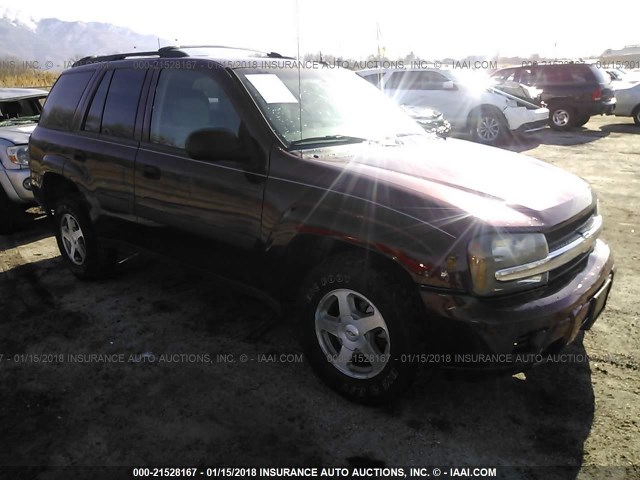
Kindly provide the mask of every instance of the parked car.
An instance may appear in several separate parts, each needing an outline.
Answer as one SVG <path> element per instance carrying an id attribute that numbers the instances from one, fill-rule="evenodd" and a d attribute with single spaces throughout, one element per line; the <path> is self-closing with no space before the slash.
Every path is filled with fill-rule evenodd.
<path id="1" fill-rule="evenodd" d="M 617 84 L 623 84 L 636 83 L 640 82 L 640 75 L 636 72 L 630 72 L 625 70 L 621 68 L 606 68 L 604 70 L 610 78 L 615 90 Z"/>
<path id="2" fill-rule="evenodd" d="M 620 82 L 615 85 L 615 95 L 617 100 L 617 104 L 615 112 L 615 116 L 629 117 L 629 116 L 633 117 L 634 123 L 640 127 L 640 83 L 632 83 Z"/>
<path id="3" fill-rule="evenodd" d="M 471 133 L 473 139 L 479 142 L 492 145 L 499 143 L 509 132 L 518 133 L 530 133 L 545 128 L 549 110 L 492 88 L 488 82 L 483 81 L 479 84 L 472 79 L 456 71 L 439 69 L 371 69 L 356 72 L 361 76 L 378 87 L 398 104 L 424 108 L 430 108 L 440 111 L 451 124 L 453 129 Z"/>
<path id="4" fill-rule="evenodd" d="M 15 88 L 0 88 L 0 233 L 8 233 L 14 230 L 21 215 L 27 207 L 36 205 L 31 189 L 30 173 L 28 166 L 28 139 L 37 122 L 48 92 L 44 90 Z"/>
<path id="5" fill-rule="evenodd" d="M 442 137 L 447 137 L 451 131 L 451 125 L 444 117 L 442 113 L 429 108 L 422 108 L 403 105 L 402 107 L 405 112 L 412 118 L 426 131 Z"/>
<path id="6" fill-rule="evenodd" d="M 372 403 L 390 400 L 408 386 L 419 364 L 440 361 L 450 366 L 518 371 L 538 361 L 537 355 L 558 351 L 590 327 L 603 310 L 615 271 L 609 248 L 599 237 L 603 225 L 595 194 L 585 181 L 554 166 L 511 152 L 429 134 L 375 88 L 351 72 L 340 69 L 295 69 L 295 63 L 276 54 L 247 53 L 236 59 L 216 48 L 165 47 L 157 51 L 86 59 L 62 73 L 53 88 L 29 145 L 34 194 L 50 217 L 64 264 L 79 278 L 95 278 L 110 273 L 117 262 L 117 246 L 124 242 L 215 271 L 258 293 L 296 327 L 309 362 L 323 380 L 348 398 Z M 464 361 L 458 354 L 500 354 L 505 361 Z"/>
<path id="7" fill-rule="evenodd" d="M 593 115 L 605 114 L 612 115 L 616 106 L 616 100 L 610 79 L 607 74 L 595 65 L 586 63 L 559 63 L 557 64 L 542 64 L 503 68 L 493 73 L 492 78 L 499 84 L 514 82 L 536 87 L 542 90 L 541 98 L 549 108 L 549 124 L 554 130 L 564 131 L 585 125 Z"/>

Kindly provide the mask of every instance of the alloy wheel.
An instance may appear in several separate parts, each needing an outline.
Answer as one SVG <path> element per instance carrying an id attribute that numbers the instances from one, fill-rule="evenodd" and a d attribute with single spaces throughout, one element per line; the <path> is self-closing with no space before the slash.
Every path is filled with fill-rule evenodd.
<path id="1" fill-rule="evenodd" d="M 74 216 L 68 213 L 65 213 L 60 220 L 60 227 L 62 242 L 66 253 L 69 259 L 76 265 L 82 265 L 86 259 L 86 245 L 83 233 L 78 222 Z"/>
<path id="2" fill-rule="evenodd" d="M 353 290 L 345 289 L 337 289 L 327 293 L 319 302 L 315 314 L 315 331 L 320 347 L 330 363 L 338 370 L 349 377 L 357 379 L 368 379 L 376 376 L 384 369 L 389 359 L 391 345 L 389 331 L 382 315 L 372 302 L 363 295 Z"/>

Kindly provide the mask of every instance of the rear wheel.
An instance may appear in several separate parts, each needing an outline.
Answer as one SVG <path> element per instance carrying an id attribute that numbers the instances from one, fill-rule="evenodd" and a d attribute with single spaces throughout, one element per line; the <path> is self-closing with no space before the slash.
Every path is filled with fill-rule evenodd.
<path id="1" fill-rule="evenodd" d="M 318 375 L 330 386 L 351 400 L 372 404 L 389 401 L 403 391 L 411 382 L 414 376 L 415 368 L 409 354 L 414 351 L 418 335 L 415 330 L 417 313 L 409 294 L 393 276 L 370 270 L 363 260 L 351 255 L 339 255 L 315 268 L 307 277 L 303 285 L 297 308 L 300 336 L 307 358 Z"/>
<path id="2" fill-rule="evenodd" d="M 574 126 L 575 118 L 575 111 L 569 106 L 562 104 L 556 104 L 549 107 L 549 124 L 552 129 L 559 131 L 565 131 L 569 130 Z"/>
<path id="3" fill-rule="evenodd" d="M 54 222 L 57 243 L 62 256 L 68 268 L 78 277 L 84 279 L 95 279 L 110 275 L 113 271 L 117 259 L 115 250 L 103 248 L 100 244 L 87 211 L 83 206 L 80 197 L 75 194 L 64 198 L 57 203 L 55 210 Z"/>

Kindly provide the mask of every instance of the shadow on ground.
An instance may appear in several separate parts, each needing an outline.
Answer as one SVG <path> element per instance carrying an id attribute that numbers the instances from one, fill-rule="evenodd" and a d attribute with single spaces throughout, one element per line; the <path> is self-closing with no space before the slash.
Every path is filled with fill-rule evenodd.
<path id="1" fill-rule="evenodd" d="M 0 420 L 4 433 L 1 465 L 389 465 L 457 465 L 566 466 L 561 478 L 574 478 L 583 460 L 583 446 L 593 422 L 594 399 L 588 362 L 550 363 L 532 369 L 523 380 L 510 377 L 471 380 L 423 372 L 412 389 L 396 403 L 382 408 L 368 408 L 348 402 L 323 385 L 300 358 L 300 352 L 289 326 L 274 321 L 273 312 L 258 301 L 191 271 L 138 256 L 123 266 L 117 279 L 81 284 L 62 268 L 59 258 L 18 266 L 0 275 L 0 351 L 4 355 L 0 370 Z M 284 354 L 299 355 L 286 361 L 260 361 L 260 355 L 278 358 Z M 580 341 L 568 353 L 585 354 Z"/>

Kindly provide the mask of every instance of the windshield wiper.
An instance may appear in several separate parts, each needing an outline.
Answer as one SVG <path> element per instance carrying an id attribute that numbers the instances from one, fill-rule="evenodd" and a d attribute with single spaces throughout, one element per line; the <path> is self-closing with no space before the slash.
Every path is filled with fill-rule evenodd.
<path id="1" fill-rule="evenodd" d="M 359 137 L 343 135 L 329 135 L 325 136 L 310 137 L 291 141 L 289 145 L 294 146 L 320 145 L 327 144 L 343 144 L 358 143 L 367 142 L 368 139 Z"/>

